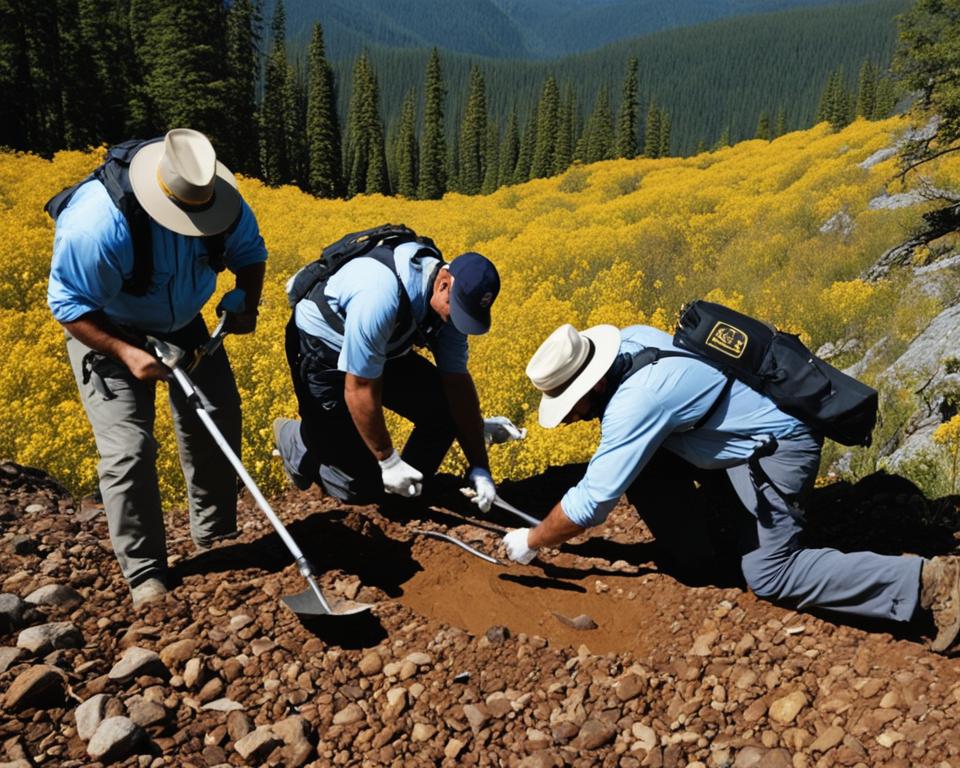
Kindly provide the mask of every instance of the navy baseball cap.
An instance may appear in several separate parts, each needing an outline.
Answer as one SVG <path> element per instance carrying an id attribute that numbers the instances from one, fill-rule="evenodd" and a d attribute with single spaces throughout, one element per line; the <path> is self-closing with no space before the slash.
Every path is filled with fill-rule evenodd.
<path id="1" fill-rule="evenodd" d="M 491 307 L 500 290 L 500 277 L 494 265 L 490 260 L 475 252 L 467 252 L 455 258 L 447 267 L 454 278 L 450 300 L 450 316 L 453 324 L 461 333 L 477 335 L 485 333 L 489 330 L 491 323 Z"/>

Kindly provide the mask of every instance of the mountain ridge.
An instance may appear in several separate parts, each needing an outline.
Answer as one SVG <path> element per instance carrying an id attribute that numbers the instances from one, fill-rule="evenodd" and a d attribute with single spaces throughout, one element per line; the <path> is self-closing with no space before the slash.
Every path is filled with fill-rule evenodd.
<path id="1" fill-rule="evenodd" d="M 666 6 L 659 0 L 541 0 L 457 0 L 326 0 L 321 5 L 311 0 L 285 0 L 289 37 L 293 47 L 305 49 L 315 20 L 323 24 L 332 58 L 352 57 L 370 45 L 405 48 L 434 47 L 461 54 L 513 59 L 546 59 L 586 52 L 629 38 L 705 23 L 719 19 L 766 13 L 793 8 L 852 5 L 858 0 L 725 0 L 719 3 L 708 0 L 677 0 Z M 274 0 L 265 4 L 265 17 L 273 15 Z"/>

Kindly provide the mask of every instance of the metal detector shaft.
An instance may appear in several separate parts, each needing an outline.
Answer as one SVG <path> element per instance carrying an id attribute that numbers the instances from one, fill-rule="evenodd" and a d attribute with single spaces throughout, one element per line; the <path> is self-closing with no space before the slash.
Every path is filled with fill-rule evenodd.
<path id="1" fill-rule="evenodd" d="M 542 522 L 541 520 L 521 511 L 504 500 L 498 495 L 496 495 L 494 501 L 494 505 L 516 516 L 531 525 L 536 526 Z"/>
<path id="2" fill-rule="evenodd" d="M 494 498 L 493 504 L 499 508 L 512 514 L 530 525 L 537 526 L 542 522 L 541 520 L 521 511 L 501 498 L 497 493 Z M 476 492 L 471 488 L 461 488 L 460 491 L 464 496 L 471 499 L 476 496 Z"/>
<path id="3" fill-rule="evenodd" d="M 294 558 L 300 573 L 307 581 L 326 613 L 332 613 L 331 609 L 316 583 L 312 566 L 275 513 L 209 414 L 205 409 L 195 387 L 179 364 L 172 368 L 174 376 L 186 395 L 188 400 L 194 407 L 198 416 L 231 464 Z"/>
<path id="4" fill-rule="evenodd" d="M 420 529 L 411 529 L 415 533 L 421 535 L 440 539 L 451 543 L 459 547 L 474 556 L 493 564 L 500 565 L 502 564 L 498 559 L 486 554 L 450 535 L 435 531 Z"/>

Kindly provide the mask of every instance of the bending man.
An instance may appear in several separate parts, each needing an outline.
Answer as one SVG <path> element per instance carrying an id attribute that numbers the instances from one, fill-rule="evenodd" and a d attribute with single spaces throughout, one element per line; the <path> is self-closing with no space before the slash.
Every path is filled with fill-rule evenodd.
<path id="1" fill-rule="evenodd" d="M 244 292 L 246 310 L 231 317 L 233 334 L 254 331 L 267 254 L 253 213 L 240 196 L 232 173 L 217 161 L 213 147 L 203 133 L 178 128 L 151 143 L 128 142 L 111 150 L 108 161 L 94 175 L 52 199 L 47 208 L 57 221 L 47 299 L 55 318 L 65 327 L 68 354 L 100 456 L 99 481 L 113 546 L 136 606 L 160 598 L 167 590 L 167 557 L 163 516 L 155 466 L 157 445 L 153 436 L 155 383 L 172 373 L 145 348 L 146 333 L 191 351 L 210 337 L 200 312 L 215 290 L 217 272 L 228 267 L 236 276 L 236 286 Z M 170 387 L 169 398 L 188 493 L 192 539 L 200 550 L 236 533 L 236 474 L 178 388 Z M 239 393 L 223 348 L 201 363 L 192 376 L 205 397 L 204 405 L 239 456 L 241 421 Z"/>
<path id="2" fill-rule="evenodd" d="M 538 527 L 511 531 L 504 539 L 509 556 L 517 562 L 529 563 L 541 547 L 557 545 L 602 522 L 625 492 L 660 543 L 680 560 L 710 556 L 694 525 L 697 510 L 649 503 L 659 480 L 676 479 L 684 467 L 725 468 L 739 500 L 755 519 L 740 564 L 747 583 L 757 596 L 802 608 L 819 608 L 843 614 L 909 621 L 918 609 L 931 611 L 938 631 L 932 649 L 945 652 L 955 641 L 960 630 L 960 557 L 885 556 L 869 552 L 843 553 L 834 549 L 804 549 L 798 542 L 803 523 L 802 500 L 815 481 L 823 438 L 742 382 L 728 379 L 712 365 L 687 357 L 666 357 L 636 370 L 636 356 L 645 346 L 675 352 L 670 335 L 650 327 L 597 326 L 582 332 L 564 324 L 543 343 L 528 364 L 527 374 L 542 393 L 538 420 L 546 428 L 582 420 L 601 419 L 601 441 L 581 481 L 567 492 Z"/>
<path id="3" fill-rule="evenodd" d="M 481 509 L 488 511 L 496 492 L 489 470 L 478 396 L 468 369 L 467 335 L 487 333 L 491 323 L 490 310 L 501 285 L 494 265 L 478 253 L 465 253 L 446 265 L 428 240 L 422 239 L 393 246 L 382 244 L 344 263 L 326 280 L 316 285 L 297 303 L 287 329 L 287 355 L 302 420 L 279 419 L 274 422 L 274 437 L 288 477 L 302 490 L 318 481 L 327 493 L 350 504 L 381 501 L 384 492 L 409 497 L 420 495 L 425 478 L 434 475 L 456 435 L 469 463 L 468 477 L 477 494 L 474 500 Z M 414 422 L 414 428 L 400 455 L 385 425 L 384 407 Z M 437 365 L 412 350 L 415 345 L 428 346 Z"/>

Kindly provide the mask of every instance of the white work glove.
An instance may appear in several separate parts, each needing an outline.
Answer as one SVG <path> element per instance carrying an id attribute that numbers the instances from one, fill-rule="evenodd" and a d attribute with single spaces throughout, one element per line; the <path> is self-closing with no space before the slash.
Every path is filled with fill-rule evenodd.
<path id="1" fill-rule="evenodd" d="M 381 469 L 384 488 L 387 492 L 406 497 L 415 497 L 421 493 L 423 476 L 419 471 L 402 460 L 395 448 L 387 458 L 379 462 Z"/>
<path id="2" fill-rule="evenodd" d="M 521 528 L 510 531 L 503 537 L 503 543 L 509 558 L 521 564 L 528 565 L 538 554 L 538 549 L 531 549 L 528 545 L 528 536 L 530 532 L 530 528 Z"/>
<path id="3" fill-rule="evenodd" d="M 483 425 L 484 439 L 487 445 L 495 444 L 524 439 L 527 433 L 525 428 L 519 428 L 508 418 L 504 416 L 495 416 L 483 419 Z"/>
<path id="4" fill-rule="evenodd" d="M 489 472 L 485 469 L 481 468 L 472 468 L 468 474 L 468 480 L 471 484 L 475 493 L 470 501 L 474 504 L 477 505 L 481 512 L 488 513 L 496 497 L 496 487 Z"/>

